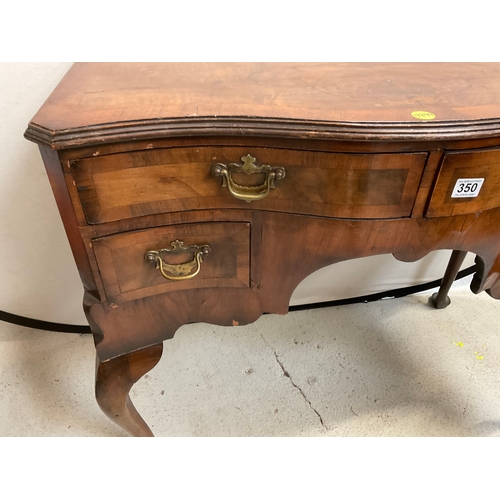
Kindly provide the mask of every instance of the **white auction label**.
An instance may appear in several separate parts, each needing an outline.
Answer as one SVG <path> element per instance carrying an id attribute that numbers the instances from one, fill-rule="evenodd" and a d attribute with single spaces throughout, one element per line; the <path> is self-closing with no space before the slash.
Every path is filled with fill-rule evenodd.
<path id="1" fill-rule="evenodd" d="M 458 179 L 454 187 L 451 197 L 454 198 L 472 198 L 477 197 L 484 182 L 484 178 L 466 178 L 464 179 Z"/>

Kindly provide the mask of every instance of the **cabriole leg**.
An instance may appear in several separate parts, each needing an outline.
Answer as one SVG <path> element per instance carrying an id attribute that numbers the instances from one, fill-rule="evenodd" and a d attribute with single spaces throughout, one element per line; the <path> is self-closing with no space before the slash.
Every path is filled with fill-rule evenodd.
<path id="1" fill-rule="evenodd" d="M 452 254 L 440 287 L 439 291 L 431 296 L 428 303 L 437 309 L 445 308 L 451 303 L 451 299 L 449 298 L 448 293 L 468 252 L 464 251 L 453 250 Z"/>
<path id="2" fill-rule="evenodd" d="M 108 417 L 132 436 L 143 437 L 152 437 L 153 433 L 137 411 L 130 399 L 129 392 L 133 385 L 159 362 L 163 349 L 163 344 L 161 343 L 153 346 L 130 353 L 102 362 L 97 354 L 96 365 L 96 379 L 95 386 L 96 398 L 100 408 Z"/>

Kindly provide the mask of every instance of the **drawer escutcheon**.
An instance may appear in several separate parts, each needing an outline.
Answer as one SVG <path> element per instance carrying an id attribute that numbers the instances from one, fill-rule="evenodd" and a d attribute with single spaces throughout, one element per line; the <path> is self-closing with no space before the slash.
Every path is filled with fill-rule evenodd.
<path id="1" fill-rule="evenodd" d="M 203 256 L 208 254 L 211 250 L 209 245 L 192 245 L 188 247 L 184 247 L 184 241 L 176 240 L 170 243 L 171 249 L 150 250 L 145 253 L 144 257 L 147 262 L 155 262 L 157 270 L 159 269 L 163 277 L 169 280 L 176 281 L 191 279 L 197 275 L 200 271 L 203 260 Z M 194 252 L 193 260 L 179 264 L 169 264 L 163 261 L 165 254 L 175 255 Z"/>
<path id="2" fill-rule="evenodd" d="M 284 178 L 286 174 L 284 167 L 272 167 L 269 165 L 262 165 L 259 167 L 255 165 L 256 158 L 248 154 L 240 158 L 244 163 L 241 165 L 234 163 L 227 164 L 217 163 L 211 166 L 212 175 L 223 177 L 221 187 L 227 187 L 231 194 L 236 198 L 248 202 L 260 200 L 267 196 L 270 190 L 275 188 L 275 180 L 279 180 Z M 240 172 L 248 175 L 255 174 L 266 174 L 265 182 L 257 186 L 243 186 L 234 182 L 231 176 L 232 172 Z"/>

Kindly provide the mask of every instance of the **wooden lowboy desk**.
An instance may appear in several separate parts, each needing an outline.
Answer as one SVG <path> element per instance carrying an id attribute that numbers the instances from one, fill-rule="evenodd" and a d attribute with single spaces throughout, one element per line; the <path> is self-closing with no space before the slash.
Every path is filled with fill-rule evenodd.
<path id="1" fill-rule="evenodd" d="M 153 435 L 128 398 L 131 387 L 160 360 L 163 341 L 172 337 L 179 327 L 191 321 L 236 326 L 255 321 L 263 312 L 286 314 L 293 289 L 309 274 L 331 263 L 389 252 L 401 261 L 414 261 L 437 249 L 454 249 L 440 293 L 432 300 L 437 309 L 447 305 L 447 293 L 466 252 L 476 253 L 477 270 L 470 288 L 475 294 L 484 290 L 500 299 L 500 64 L 119 64 L 75 64 L 30 123 L 25 135 L 39 146 L 85 290 L 84 308 L 95 339 L 97 355 L 96 396 L 102 411 L 133 436 Z"/>

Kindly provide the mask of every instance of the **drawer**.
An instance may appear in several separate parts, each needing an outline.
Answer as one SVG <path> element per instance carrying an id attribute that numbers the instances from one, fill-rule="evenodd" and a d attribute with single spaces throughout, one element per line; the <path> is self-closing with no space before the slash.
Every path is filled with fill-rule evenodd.
<path id="1" fill-rule="evenodd" d="M 233 208 L 247 208 L 343 218 L 385 218 L 406 217 L 410 215 L 428 153 L 350 154 L 250 147 L 183 147 L 117 154 L 74 161 L 71 168 L 87 222 L 93 224 L 161 213 L 198 209 Z M 232 195 L 225 178 L 214 174 L 215 163 L 233 169 L 230 176 L 234 189 L 243 194 L 268 191 L 266 196 L 250 203 Z M 265 164 L 276 170 L 271 174 L 258 170 Z"/>
<path id="2" fill-rule="evenodd" d="M 172 291 L 195 288 L 218 287 L 248 287 L 250 283 L 249 273 L 250 237 L 250 224 L 245 222 L 208 222 L 153 228 L 94 239 L 92 243 L 108 301 L 113 302 L 121 302 Z"/>
<path id="3" fill-rule="evenodd" d="M 500 149 L 491 149 L 489 150 L 462 152 L 450 152 L 445 154 L 426 213 L 426 217 L 439 217 L 474 213 L 500 206 Z M 453 193 L 456 186 L 456 194 Z"/>

